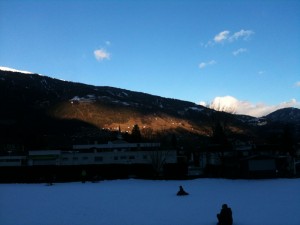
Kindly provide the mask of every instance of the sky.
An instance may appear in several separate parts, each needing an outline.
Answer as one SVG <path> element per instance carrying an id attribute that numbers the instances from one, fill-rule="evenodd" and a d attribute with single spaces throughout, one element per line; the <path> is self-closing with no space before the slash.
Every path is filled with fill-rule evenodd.
<path id="1" fill-rule="evenodd" d="M 33 72 L 64 80 L 100 86 L 110 86 L 193 102 L 199 104 L 209 106 L 215 99 L 222 100 L 227 104 L 226 100 L 233 99 L 238 109 L 237 113 L 249 114 L 259 116 L 283 107 L 300 107 L 300 0 L 175 0 L 126 0 L 67 0 L 63 1 L 49 0 L 0 0 L 0 66 Z"/>
<path id="2" fill-rule="evenodd" d="M 84 184 L 78 182 L 68 183 L 56 183 L 52 186 L 47 186 L 43 184 L 0 184 L 0 194 L 1 202 L 0 221 L 6 225 L 100 225 L 183 225 L 217 225 L 217 219 L 216 214 L 220 212 L 222 204 L 226 203 L 232 210 L 234 224 L 243 225 L 300 225 L 299 208 L 300 197 L 299 192 L 300 179 L 275 179 L 245 180 L 203 179 L 189 180 L 139 180 L 135 179 L 123 180 L 106 180 L 95 183 L 88 182 Z M 175 196 L 181 184 L 189 194 L 188 196 Z"/>

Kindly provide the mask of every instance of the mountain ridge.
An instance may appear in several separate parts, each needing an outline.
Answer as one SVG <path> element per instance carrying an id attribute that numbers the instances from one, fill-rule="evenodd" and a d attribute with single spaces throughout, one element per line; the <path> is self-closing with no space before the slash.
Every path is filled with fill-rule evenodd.
<path id="1" fill-rule="evenodd" d="M 120 130 L 124 133 L 130 133 L 134 125 L 139 125 L 143 136 L 149 139 L 175 134 L 182 139 L 192 139 L 212 137 L 215 122 L 221 122 L 225 128 L 228 135 L 256 136 L 257 124 L 263 124 L 260 118 L 241 115 L 235 115 L 223 112 L 219 112 L 187 101 L 172 99 L 124 89 L 105 86 L 96 86 L 60 80 L 39 74 L 26 74 L 22 77 L 20 72 L 0 70 L 0 99 L 5 109 L 0 112 L 0 126 L 4 132 L 2 141 L 13 140 L 23 141 L 27 139 L 42 139 L 50 136 L 57 140 L 64 136 L 69 140 L 87 135 L 92 136 L 93 131 L 98 136 L 109 136 L 107 131 L 116 132 Z M 271 121 L 269 117 L 265 117 L 265 121 Z"/>

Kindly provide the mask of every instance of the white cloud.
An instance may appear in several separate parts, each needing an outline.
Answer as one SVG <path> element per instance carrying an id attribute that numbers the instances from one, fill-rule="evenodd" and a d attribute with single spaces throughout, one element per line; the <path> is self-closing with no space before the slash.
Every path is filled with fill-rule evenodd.
<path id="1" fill-rule="evenodd" d="M 247 49 L 243 48 L 240 48 L 236 50 L 231 53 L 235 56 L 236 56 L 242 53 L 247 52 Z"/>
<path id="2" fill-rule="evenodd" d="M 202 106 L 207 107 L 207 103 L 204 101 L 200 101 L 198 104 Z"/>
<path id="3" fill-rule="evenodd" d="M 269 105 L 262 103 L 260 103 L 254 104 L 248 101 L 242 101 L 235 98 L 231 96 L 225 96 L 221 97 L 217 97 L 209 104 L 204 104 L 201 101 L 201 105 L 207 105 L 208 107 L 219 111 L 223 111 L 236 114 L 248 115 L 256 117 L 259 117 L 267 115 L 279 109 L 290 107 L 293 107 L 300 108 L 300 103 L 299 101 L 298 103 L 296 99 L 291 99 L 290 101 L 279 103 L 281 104 L 275 105 Z"/>
<path id="4" fill-rule="evenodd" d="M 214 41 L 218 43 L 219 43 L 227 39 L 229 35 L 230 32 L 226 30 L 224 31 L 223 31 L 218 34 L 214 37 Z"/>
<path id="5" fill-rule="evenodd" d="M 300 81 L 299 81 L 295 83 L 296 88 L 297 87 L 300 87 Z"/>
<path id="6" fill-rule="evenodd" d="M 208 62 L 202 62 L 199 64 L 199 68 L 202 69 L 208 66 L 210 66 L 216 64 L 216 61 L 214 60 L 212 60 Z"/>
<path id="7" fill-rule="evenodd" d="M 199 68 L 201 68 L 201 69 L 206 67 L 206 63 L 202 62 L 199 64 Z"/>
<path id="8" fill-rule="evenodd" d="M 236 41 L 241 39 L 242 40 L 248 40 L 250 36 L 254 34 L 254 31 L 241 29 L 241 30 L 236 32 L 231 35 L 229 30 L 226 30 L 222 31 L 216 35 L 215 35 L 213 39 L 208 41 L 206 44 L 202 44 L 202 46 L 206 47 L 210 47 L 220 43 L 228 43 Z"/>
<path id="9" fill-rule="evenodd" d="M 217 97 L 213 100 L 209 106 L 209 107 L 218 111 L 222 111 L 232 113 L 236 113 L 239 104 L 238 100 L 231 96 L 226 96 L 222 97 Z"/>
<path id="10" fill-rule="evenodd" d="M 102 49 L 98 49 L 94 51 L 94 55 L 97 60 L 99 61 L 106 60 L 104 59 L 109 60 L 110 58 L 110 53 L 105 50 L 106 49 L 100 48 Z"/>
<path id="11" fill-rule="evenodd" d="M 230 41 L 235 41 L 239 39 L 241 39 L 245 40 L 249 39 L 250 36 L 254 34 L 254 32 L 250 30 L 243 30 L 243 29 L 239 31 L 234 33 L 234 34 L 227 39 Z"/>

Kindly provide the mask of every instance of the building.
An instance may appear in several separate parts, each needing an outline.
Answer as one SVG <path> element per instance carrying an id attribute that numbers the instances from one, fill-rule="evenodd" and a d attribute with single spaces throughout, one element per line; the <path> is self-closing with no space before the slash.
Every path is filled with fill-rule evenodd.
<path id="1" fill-rule="evenodd" d="M 112 176 L 118 178 L 130 175 L 135 177 L 137 173 L 141 176 L 149 176 L 155 174 L 163 176 L 167 170 L 173 169 L 177 163 L 177 150 L 162 150 L 159 143 L 129 143 L 122 140 L 118 140 L 113 142 L 109 142 L 105 144 L 73 145 L 70 150 L 36 150 L 28 151 L 27 155 L 21 156 L 0 156 L 0 167 L 7 170 L 13 167 L 19 167 L 36 177 L 49 177 L 51 172 L 63 180 L 68 179 L 71 175 L 73 179 L 78 179 L 78 174 L 80 174 L 80 170 L 87 170 L 91 176 Z M 29 174 L 24 174 L 25 178 Z"/>

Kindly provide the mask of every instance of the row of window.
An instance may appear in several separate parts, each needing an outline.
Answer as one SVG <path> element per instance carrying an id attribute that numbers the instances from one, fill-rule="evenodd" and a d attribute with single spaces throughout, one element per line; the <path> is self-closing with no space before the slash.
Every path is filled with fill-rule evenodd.
<path id="1" fill-rule="evenodd" d="M 21 159 L 0 159 L 0 162 L 21 162 Z"/>
<path id="2" fill-rule="evenodd" d="M 117 161 L 118 160 L 133 160 L 137 158 L 133 155 L 129 155 L 131 156 L 114 156 L 113 159 Z M 79 160 L 79 157 L 76 157 L 70 158 L 65 157 L 61 160 L 66 161 L 70 161 L 68 160 L 77 161 Z M 103 156 L 96 156 L 94 159 L 94 161 L 99 162 L 104 160 Z M 81 157 L 81 160 L 85 161 L 89 160 L 89 157 Z M 145 160 L 149 158 L 148 157 L 147 155 L 143 155 L 143 159 Z"/>

